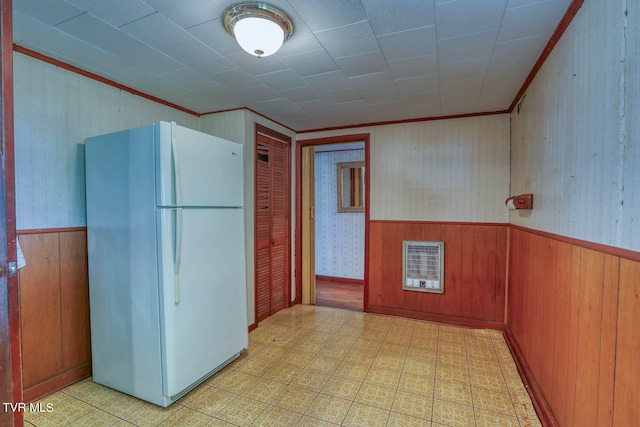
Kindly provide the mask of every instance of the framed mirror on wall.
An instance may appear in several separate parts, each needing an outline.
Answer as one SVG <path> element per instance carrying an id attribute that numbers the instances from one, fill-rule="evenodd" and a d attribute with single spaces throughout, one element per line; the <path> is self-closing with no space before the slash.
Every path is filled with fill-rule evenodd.
<path id="1" fill-rule="evenodd" d="M 337 163 L 337 181 L 338 213 L 356 213 L 365 211 L 364 170 L 364 162 L 349 162 Z"/>

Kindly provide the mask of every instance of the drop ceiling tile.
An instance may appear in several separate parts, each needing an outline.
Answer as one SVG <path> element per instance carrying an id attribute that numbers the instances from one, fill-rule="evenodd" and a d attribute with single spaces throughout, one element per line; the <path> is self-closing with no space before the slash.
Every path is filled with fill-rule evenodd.
<path id="1" fill-rule="evenodd" d="M 307 112 L 297 107 L 290 110 L 278 111 L 279 112 L 270 113 L 270 117 L 277 121 L 282 122 L 288 122 L 296 120 L 307 118 L 311 117 Z"/>
<path id="2" fill-rule="evenodd" d="M 317 90 L 308 85 L 304 85 L 306 86 L 291 89 L 281 90 L 279 92 L 280 94 L 293 102 L 297 103 L 303 101 L 317 100 L 322 96 Z"/>
<path id="3" fill-rule="evenodd" d="M 491 62 L 484 80 L 488 82 L 495 82 L 499 84 L 500 82 L 515 78 L 523 82 L 531 70 L 531 64 L 527 62 L 526 63 L 520 62 L 515 62 L 509 63 L 495 65 Z"/>
<path id="4" fill-rule="evenodd" d="M 491 60 L 492 65 L 502 64 L 516 62 L 530 61 L 531 64 L 535 63 L 550 38 L 550 34 L 542 34 L 513 40 L 496 43 Z"/>
<path id="5" fill-rule="evenodd" d="M 325 73 L 304 77 L 304 80 L 312 87 L 321 92 L 331 90 L 335 90 L 351 88 L 351 84 L 341 71 L 333 71 L 331 72 Z"/>
<path id="6" fill-rule="evenodd" d="M 404 93 L 411 92 L 415 92 L 419 93 L 424 92 L 437 92 L 438 88 L 438 77 L 434 76 L 429 76 L 427 77 L 423 77 L 407 79 L 400 79 L 395 81 L 398 88 Z"/>
<path id="7" fill-rule="evenodd" d="M 311 31 L 306 27 L 302 25 L 297 26 L 294 22 L 294 29 L 290 38 L 286 40 L 280 49 L 275 55 L 279 57 L 285 57 L 322 49 L 322 45 L 318 41 Z"/>
<path id="8" fill-rule="evenodd" d="M 222 55 L 227 56 L 242 52 L 243 51 L 236 41 L 225 29 L 221 20 L 222 19 L 216 19 L 188 28 L 187 31 L 210 48 Z"/>
<path id="9" fill-rule="evenodd" d="M 76 7 L 66 2 L 46 0 L 13 0 L 13 10 L 21 12 L 25 15 L 49 25 L 55 25 L 80 14 L 85 11 L 80 8 Z"/>
<path id="10" fill-rule="evenodd" d="M 440 81 L 465 80 L 472 79 L 480 76 L 484 76 L 488 67 L 489 62 L 489 58 L 482 58 L 473 60 L 444 64 L 439 65 L 439 71 L 438 76 Z"/>
<path id="11" fill-rule="evenodd" d="M 353 88 L 347 88 L 345 89 L 326 91 L 322 93 L 323 97 L 331 102 L 336 103 L 340 103 L 361 100 L 362 96 Z"/>
<path id="12" fill-rule="evenodd" d="M 226 58 L 240 68 L 254 76 L 267 73 L 283 70 L 287 68 L 285 64 L 280 59 L 273 55 L 259 58 L 242 51 L 239 53 L 227 56 Z"/>
<path id="13" fill-rule="evenodd" d="M 476 79 L 441 82 L 440 87 L 441 93 L 451 94 L 456 93 L 466 94 L 470 93 L 479 94 L 482 89 L 484 81 L 484 78 L 476 78 Z"/>
<path id="14" fill-rule="evenodd" d="M 544 2 L 549 0 L 508 0 L 506 8 L 508 9 L 530 5 L 535 3 L 539 3 Z"/>
<path id="15" fill-rule="evenodd" d="M 173 57 L 181 63 L 203 74 L 208 75 L 236 68 L 233 64 L 225 58 L 212 50 L 206 45 L 198 43 L 194 45 L 192 49 L 186 50 L 178 53 Z"/>
<path id="16" fill-rule="evenodd" d="M 523 80 L 519 79 L 514 80 L 507 80 L 486 82 L 480 94 L 478 101 L 477 108 L 481 111 L 496 111 L 505 110 L 508 108 L 521 87 Z"/>
<path id="17" fill-rule="evenodd" d="M 168 81 L 175 86 L 191 91 L 193 91 L 197 93 L 199 88 L 205 88 L 216 83 L 190 68 L 183 68 L 165 73 L 163 73 L 158 75 L 159 77 Z"/>
<path id="18" fill-rule="evenodd" d="M 512 9 L 508 9 L 505 11 L 501 29 L 498 37 L 498 41 L 510 40 L 538 34 L 551 34 L 555 29 L 563 14 L 567 7 L 567 5 L 564 0 L 550 0 L 542 3 L 535 3 L 530 5 Z"/>
<path id="19" fill-rule="evenodd" d="M 430 104 L 439 103 L 440 99 L 440 95 L 438 91 L 431 92 L 406 92 L 401 94 L 404 103 L 409 106 L 416 105 L 426 104 Z"/>
<path id="20" fill-rule="evenodd" d="M 479 1 L 477 0 L 456 0 L 448 2 L 442 3 L 436 5 L 436 24 L 438 31 L 438 38 L 445 38 L 454 37 L 466 34 L 476 33 L 497 28 L 500 26 L 506 5 L 506 0 Z"/>
<path id="21" fill-rule="evenodd" d="M 388 89 L 397 89 L 392 73 L 387 72 L 377 73 L 349 78 L 351 84 L 358 92 L 362 93 L 371 92 Z"/>
<path id="22" fill-rule="evenodd" d="M 438 40 L 438 63 L 443 64 L 487 57 L 491 56 L 496 40 L 498 33 L 498 28 L 478 33 Z"/>
<path id="23" fill-rule="evenodd" d="M 364 21 L 324 31 L 315 32 L 316 37 L 331 57 L 336 58 L 345 57 L 379 50 L 378 43 L 368 22 Z"/>
<path id="24" fill-rule="evenodd" d="M 436 26 L 425 27 L 386 35 L 378 37 L 378 42 L 387 60 L 392 61 L 425 56 L 437 54 L 436 33 Z"/>
<path id="25" fill-rule="evenodd" d="M 283 98 L 279 98 L 275 99 L 272 99 L 265 101 L 249 103 L 248 107 L 253 109 L 263 114 L 269 114 L 270 116 L 274 113 L 281 111 L 291 110 L 296 107 L 292 102 L 287 99 Z"/>
<path id="26" fill-rule="evenodd" d="M 362 98 L 370 105 L 396 103 L 401 101 L 401 98 L 397 90 L 392 89 L 383 90 L 374 92 L 370 92 L 362 94 Z"/>
<path id="27" fill-rule="evenodd" d="M 196 44 L 200 43 L 195 37 L 159 13 L 155 13 L 121 27 L 122 31 L 130 35 L 140 41 L 149 45 L 160 51 L 169 55 L 173 55 L 183 51 L 191 49 Z"/>
<path id="28" fill-rule="evenodd" d="M 281 98 L 279 94 L 266 86 L 267 85 L 261 85 L 259 86 L 237 90 L 236 94 L 237 96 L 245 99 L 245 103 L 247 104 L 277 99 Z"/>
<path id="29" fill-rule="evenodd" d="M 277 91 L 296 88 L 299 87 L 307 86 L 307 83 L 299 77 L 296 73 L 289 69 L 282 70 L 255 76 L 257 79 L 271 88 Z"/>
<path id="30" fill-rule="evenodd" d="M 174 0 L 143 0 L 148 4 L 154 8 L 173 22 L 183 28 L 187 28 L 215 19 L 220 19 L 226 8 L 224 1 L 216 0 L 189 0 L 187 5 L 183 2 Z"/>
<path id="31" fill-rule="evenodd" d="M 389 61 L 388 65 L 393 75 L 397 79 L 413 78 L 423 76 L 436 76 L 438 72 L 438 60 L 436 55 L 431 55 L 427 56 L 394 61 Z"/>
<path id="32" fill-rule="evenodd" d="M 179 62 L 120 31 L 108 24 L 88 14 L 83 14 L 59 24 L 55 28 L 80 40 L 84 40 L 100 49 L 121 57 L 131 64 L 150 69 L 157 73 L 166 72 L 184 67 Z"/>
<path id="33" fill-rule="evenodd" d="M 319 129 L 327 126 L 328 125 L 316 117 L 310 116 L 306 118 L 297 119 L 286 122 L 290 125 L 288 126 L 297 131 L 302 131 L 306 130 Z"/>
<path id="34" fill-rule="evenodd" d="M 54 27 L 15 11 L 13 15 L 14 42 L 26 47 L 67 63 L 103 76 L 128 66 L 127 62 L 117 57 L 54 28 Z"/>
<path id="35" fill-rule="evenodd" d="M 380 51 L 375 51 L 367 53 L 341 58 L 335 60 L 339 67 L 347 77 L 353 77 L 375 73 L 384 72 L 389 71 L 385 58 Z"/>
<path id="36" fill-rule="evenodd" d="M 362 5 L 360 0 L 340 0 L 339 5 L 332 5 L 333 2 L 318 1 L 298 0 L 288 0 L 295 11 L 313 32 L 334 28 L 366 20 L 367 16 Z"/>
<path id="37" fill-rule="evenodd" d="M 221 84 L 231 89 L 238 90 L 258 86 L 262 83 L 241 69 L 236 68 L 231 70 L 213 74 L 211 78 Z"/>
<path id="38" fill-rule="evenodd" d="M 155 12 L 156 10 L 141 0 L 112 0 L 108 1 L 82 0 L 67 0 L 67 2 L 81 9 L 86 11 L 93 16 L 113 26 L 118 27 L 138 19 Z"/>
<path id="39" fill-rule="evenodd" d="M 337 65 L 329 55 L 322 49 L 284 57 L 280 59 L 298 75 L 302 77 L 333 71 L 338 69 Z"/>
<path id="40" fill-rule="evenodd" d="M 413 118 L 421 118 L 436 117 L 442 115 L 439 101 L 434 102 L 421 104 L 410 105 L 406 107 L 409 115 Z"/>
<path id="41" fill-rule="evenodd" d="M 401 2 L 395 2 L 387 0 L 362 0 L 365 9 L 374 32 L 378 36 L 391 33 L 433 25 L 435 24 L 435 13 L 433 0 L 405 0 Z"/>
<path id="42" fill-rule="evenodd" d="M 331 111 L 334 105 L 326 99 L 322 98 L 323 99 L 318 99 L 298 102 L 297 105 L 312 115 L 318 114 L 322 112 Z"/>

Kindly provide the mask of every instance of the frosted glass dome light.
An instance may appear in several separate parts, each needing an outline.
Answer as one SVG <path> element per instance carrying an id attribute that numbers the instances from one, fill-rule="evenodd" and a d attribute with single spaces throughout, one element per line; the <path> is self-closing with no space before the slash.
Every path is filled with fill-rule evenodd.
<path id="1" fill-rule="evenodd" d="M 259 57 L 273 55 L 291 35 L 293 28 L 290 18 L 282 11 L 272 6 L 262 2 L 249 2 L 237 4 L 227 9 L 223 17 L 223 23 L 227 31 L 235 38 L 242 49 L 252 55 Z"/>
<path id="2" fill-rule="evenodd" d="M 284 31 L 279 25 L 272 21 L 263 18 L 253 17 L 250 17 L 239 20 L 234 27 L 234 31 L 236 39 L 240 46 L 247 52 L 257 57 L 273 55 L 282 45 L 284 41 Z"/>

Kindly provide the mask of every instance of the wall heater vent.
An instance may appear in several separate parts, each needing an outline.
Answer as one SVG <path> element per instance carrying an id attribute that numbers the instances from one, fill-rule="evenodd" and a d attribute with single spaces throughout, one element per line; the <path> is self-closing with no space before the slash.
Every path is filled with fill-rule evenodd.
<path id="1" fill-rule="evenodd" d="M 444 266 L 444 242 L 410 241 L 403 241 L 403 290 L 442 293 L 444 292 L 444 282 L 443 278 Z"/>

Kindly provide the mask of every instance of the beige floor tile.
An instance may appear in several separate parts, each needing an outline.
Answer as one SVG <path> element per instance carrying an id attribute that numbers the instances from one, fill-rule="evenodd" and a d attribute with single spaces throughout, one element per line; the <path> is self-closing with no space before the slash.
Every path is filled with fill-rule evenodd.
<path id="1" fill-rule="evenodd" d="M 396 394 L 392 407 L 392 412 L 396 412 L 408 415 L 414 417 L 429 420 L 431 419 L 433 403 L 433 398 L 415 394 L 398 391 Z"/>
<path id="2" fill-rule="evenodd" d="M 352 403 L 351 401 L 323 394 L 319 394 L 309 407 L 305 413 L 305 415 L 337 424 L 342 423 Z"/>
<path id="3" fill-rule="evenodd" d="M 251 427 L 274 427 L 295 426 L 301 418 L 302 414 L 290 411 L 282 408 L 271 406 L 266 409 L 251 425 Z"/>
<path id="4" fill-rule="evenodd" d="M 256 420 L 267 407 L 265 403 L 243 397 L 238 397 L 233 400 L 216 415 L 215 417 L 241 427 L 249 426 L 252 422 Z"/>
<path id="5" fill-rule="evenodd" d="M 266 370 L 270 368 L 274 365 L 273 361 L 257 356 L 247 360 L 240 366 L 234 368 L 236 371 L 255 376 L 261 376 Z"/>
<path id="6" fill-rule="evenodd" d="M 370 366 L 374 363 L 376 354 L 367 350 L 349 350 L 344 356 L 345 361 L 349 361 L 355 363 L 363 365 Z"/>
<path id="7" fill-rule="evenodd" d="M 472 390 L 471 387 L 461 383 L 448 381 L 435 381 L 435 388 L 434 397 L 437 399 L 473 406 Z"/>
<path id="8" fill-rule="evenodd" d="M 520 427 L 519 421 L 516 417 L 512 417 L 502 414 L 492 412 L 476 408 L 475 410 L 476 426 L 479 427 L 493 427 L 497 426 L 504 427 Z"/>
<path id="9" fill-rule="evenodd" d="M 322 393 L 348 400 L 354 400 L 359 390 L 362 385 L 362 381 L 357 381 L 346 378 L 342 378 L 334 375 L 330 379 L 325 385 L 321 391 Z"/>
<path id="10" fill-rule="evenodd" d="M 315 357 L 305 366 L 305 370 L 306 369 L 323 372 L 328 374 L 332 374 L 342 362 L 342 359 L 338 358 L 330 357 Z"/>
<path id="11" fill-rule="evenodd" d="M 180 409 L 180 406 L 174 405 L 170 406 L 167 408 L 160 407 L 150 403 L 144 402 L 140 408 L 125 416 L 123 418 L 131 423 L 141 427 L 155 426 L 158 425 L 166 420 Z"/>
<path id="12" fill-rule="evenodd" d="M 95 409 L 87 414 L 72 422 L 67 425 L 77 427 L 111 427 L 119 423 L 123 422 L 123 420 L 113 415 L 98 409 Z"/>
<path id="13" fill-rule="evenodd" d="M 220 381 L 215 384 L 215 387 L 233 393 L 240 394 L 247 389 L 254 383 L 258 380 L 258 377 L 256 376 L 237 371 L 233 371 L 228 374 Z"/>
<path id="14" fill-rule="evenodd" d="M 290 385 L 297 387 L 311 390 L 316 392 L 320 392 L 331 376 L 328 374 L 323 372 L 303 369 L 291 380 Z"/>
<path id="15" fill-rule="evenodd" d="M 262 378 L 280 382 L 285 384 L 289 384 L 299 373 L 301 369 L 295 365 L 282 363 L 283 364 L 278 364 L 278 369 L 269 369 L 263 373 Z"/>
<path id="16" fill-rule="evenodd" d="M 434 396 L 434 379 L 430 377 L 424 377 L 406 373 L 402 373 L 397 387 L 401 391 L 417 394 L 430 396 Z"/>
<path id="17" fill-rule="evenodd" d="M 370 369 L 370 366 L 366 365 L 359 364 L 351 361 L 345 360 L 338 367 L 332 376 L 336 377 L 345 378 L 353 380 L 363 382 Z"/>
<path id="18" fill-rule="evenodd" d="M 437 427 L 466 426 L 501 426 L 541 427 L 528 395 L 501 332 L 466 328 L 328 308 L 298 305 L 279 312 L 264 321 L 249 336 L 250 348 L 238 359 L 171 406 L 165 409 L 85 380 L 39 402 L 54 404 L 55 413 L 25 413 L 26 422 L 38 427 L 115 425 L 121 427 L 164 425 L 223 427 L 253 426 L 306 427 L 365 426 L 369 425 Z"/>
<path id="19" fill-rule="evenodd" d="M 289 386 L 284 389 L 282 393 L 274 400 L 273 405 L 295 412 L 302 413 L 306 411 L 318 394 L 319 393 L 313 391 Z"/>
<path id="20" fill-rule="evenodd" d="M 383 387 L 378 385 L 364 383 L 360 389 L 355 399 L 356 402 L 371 406 L 377 407 L 386 410 L 390 410 L 392 406 L 396 392 L 396 389 Z"/>
<path id="21" fill-rule="evenodd" d="M 439 351 L 437 355 L 437 367 L 443 366 L 447 366 L 454 367 L 457 369 L 467 370 L 468 368 L 467 358 L 465 355 L 458 353 L 454 353 L 442 351 Z"/>
<path id="22" fill-rule="evenodd" d="M 435 399 L 433 405 L 433 414 L 432 421 L 449 426 L 458 427 L 471 427 L 475 426 L 474 409 L 473 407 L 457 403 Z M 503 426 L 497 425 L 493 427 L 501 427 Z"/>
<path id="23" fill-rule="evenodd" d="M 387 422 L 389 417 L 390 411 L 358 403 L 354 403 L 350 408 L 342 425 L 346 427 L 383 427 L 387 426 Z"/>
<path id="24" fill-rule="evenodd" d="M 159 425 L 162 427 L 202 427 L 207 425 L 213 418 L 203 413 L 198 412 L 186 407 L 180 409 Z"/>
<path id="25" fill-rule="evenodd" d="M 432 425 L 431 421 L 419 418 L 414 417 L 404 414 L 395 412 L 391 412 L 388 420 L 387 427 L 428 427 Z"/>
<path id="26" fill-rule="evenodd" d="M 472 388 L 474 407 L 511 416 L 516 416 L 515 410 L 511 399 L 510 395 L 493 391 L 476 388 Z"/>
<path id="27" fill-rule="evenodd" d="M 405 356 L 390 355 L 378 354 L 375 359 L 372 367 L 375 368 L 385 369 L 395 371 L 402 371 L 404 366 Z"/>
<path id="28" fill-rule="evenodd" d="M 444 366 L 436 368 L 436 380 L 441 381 L 453 381 L 462 383 L 466 385 L 470 385 L 470 381 L 468 371 L 455 368 L 456 367 Z"/>
<path id="29" fill-rule="evenodd" d="M 212 387 L 199 395 L 192 400 L 186 403 L 187 407 L 196 411 L 204 413 L 211 416 L 215 416 L 238 396 L 234 394 L 218 388 Z"/>
<path id="30" fill-rule="evenodd" d="M 303 416 L 295 427 L 334 427 L 339 425 L 307 416 Z"/>
<path id="31" fill-rule="evenodd" d="M 470 375 L 470 382 L 473 387 L 475 387 L 497 391 L 508 394 L 509 390 L 505 381 L 501 374 L 497 375 L 481 373 L 472 372 Z"/>
<path id="32" fill-rule="evenodd" d="M 286 386 L 285 384 L 279 382 L 266 379 L 260 378 L 247 389 L 243 394 L 243 396 L 251 399 L 260 401 L 264 403 L 270 403 L 283 391 Z"/>
<path id="33" fill-rule="evenodd" d="M 99 406 L 108 402 L 121 394 L 117 391 L 94 382 L 89 378 L 63 389 L 63 392 L 93 406 Z"/>
<path id="34" fill-rule="evenodd" d="M 523 423 L 527 422 L 531 425 L 536 425 L 539 421 L 532 402 L 528 395 L 513 395 L 511 396 L 518 419 Z"/>
<path id="35" fill-rule="evenodd" d="M 279 364 L 281 363 L 287 365 L 293 366 L 297 368 L 303 368 L 313 359 L 307 355 L 294 352 L 290 352 L 285 355 L 278 363 Z"/>
<path id="36" fill-rule="evenodd" d="M 364 382 L 367 383 L 381 386 L 391 388 L 397 388 L 401 374 L 401 372 L 396 371 L 392 371 L 384 369 L 375 368 L 371 368 L 365 377 Z"/>
<path id="37" fill-rule="evenodd" d="M 424 358 L 419 358 L 408 356 L 405 360 L 403 368 L 403 373 L 407 373 L 420 376 L 429 377 L 434 378 L 436 370 L 436 366 L 435 359 L 431 360 Z"/>

